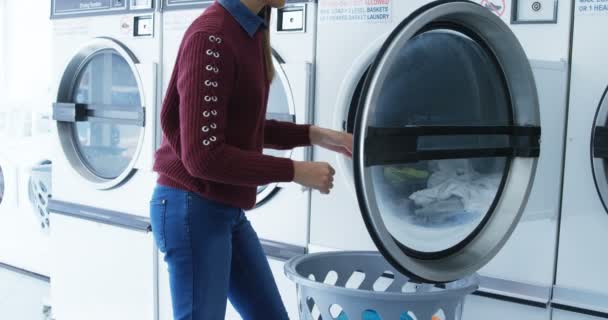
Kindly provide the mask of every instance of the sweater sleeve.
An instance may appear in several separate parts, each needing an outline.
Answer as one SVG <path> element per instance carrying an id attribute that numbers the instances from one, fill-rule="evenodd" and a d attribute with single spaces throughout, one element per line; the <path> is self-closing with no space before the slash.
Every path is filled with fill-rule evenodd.
<path id="1" fill-rule="evenodd" d="M 288 182 L 293 180 L 294 172 L 293 162 L 289 159 L 273 157 L 258 152 L 243 150 L 226 142 L 226 127 L 228 107 L 235 81 L 236 63 L 235 55 L 227 42 L 222 40 L 222 35 L 198 32 L 189 36 L 185 41 L 178 62 L 180 72 L 177 81 L 178 92 L 180 97 L 179 109 L 181 150 L 181 159 L 186 169 L 192 176 L 211 181 L 227 184 L 253 187 L 274 182 Z"/>
<path id="2" fill-rule="evenodd" d="M 278 149 L 291 149 L 297 147 L 310 146 L 310 137 L 309 135 L 310 125 L 300 125 L 289 122 L 286 122 L 274 120 L 265 120 L 264 142 L 265 148 Z"/>

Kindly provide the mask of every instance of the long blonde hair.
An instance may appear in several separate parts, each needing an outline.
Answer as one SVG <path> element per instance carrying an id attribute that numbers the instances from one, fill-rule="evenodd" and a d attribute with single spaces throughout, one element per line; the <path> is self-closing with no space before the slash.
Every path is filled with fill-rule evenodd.
<path id="1" fill-rule="evenodd" d="M 270 34 L 271 6 L 265 6 L 262 10 L 262 16 L 268 26 L 269 27 L 263 30 L 263 47 L 267 76 L 270 81 L 274 78 L 275 72 L 273 61 L 273 56 L 272 49 L 270 41 Z"/>

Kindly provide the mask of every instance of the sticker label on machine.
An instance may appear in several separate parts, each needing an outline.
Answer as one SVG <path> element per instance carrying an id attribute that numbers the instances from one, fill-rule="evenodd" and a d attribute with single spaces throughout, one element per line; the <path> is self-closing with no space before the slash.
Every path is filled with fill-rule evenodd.
<path id="1" fill-rule="evenodd" d="M 165 0 L 164 7 L 165 8 L 182 7 L 186 6 L 203 5 L 209 5 L 213 3 L 213 0 Z"/>
<path id="2" fill-rule="evenodd" d="M 392 21 L 392 0 L 327 0 L 325 1 L 319 2 L 319 22 L 355 22 L 378 23 L 387 23 Z"/>
<path id="3" fill-rule="evenodd" d="M 577 0 L 575 9 L 577 14 L 608 14 L 608 0 Z"/>
<path id="4" fill-rule="evenodd" d="M 126 1 L 122 0 L 55 0 L 53 3 L 53 12 L 55 15 L 66 14 L 84 13 L 88 12 L 110 10 L 108 11 L 117 10 L 122 10 L 126 9 Z"/>

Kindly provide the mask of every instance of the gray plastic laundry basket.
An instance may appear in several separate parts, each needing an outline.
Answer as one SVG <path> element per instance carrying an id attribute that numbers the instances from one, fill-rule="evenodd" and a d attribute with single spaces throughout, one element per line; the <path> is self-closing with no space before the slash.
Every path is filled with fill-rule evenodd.
<path id="1" fill-rule="evenodd" d="M 478 279 L 476 275 L 454 282 L 441 285 L 423 284 L 414 282 L 397 271 L 377 252 L 331 252 L 305 255 L 293 258 L 286 263 L 285 270 L 287 277 L 296 283 L 299 302 L 300 320 L 460 320 L 465 296 L 475 291 L 478 287 Z"/>

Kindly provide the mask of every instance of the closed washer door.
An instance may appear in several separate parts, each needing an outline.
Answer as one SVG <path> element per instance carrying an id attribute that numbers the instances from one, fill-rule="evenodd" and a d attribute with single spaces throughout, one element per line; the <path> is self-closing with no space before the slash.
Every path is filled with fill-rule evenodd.
<path id="1" fill-rule="evenodd" d="M 72 168 L 86 180 L 100 189 L 114 188 L 129 179 L 135 172 L 135 164 L 143 144 L 145 117 L 145 109 L 143 105 L 144 91 L 136 66 L 139 62 L 131 52 L 121 44 L 109 38 L 97 38 L 87 44 L 72 58 L 63 75 L 60 85 L 57 101 L 54 106 L 54 117 L 57 121 L 58 133 L 63 151 Z"/>
<path id="2" fill-rule="evenodd" d="M 271 83 L 267 105 L 266 120 L 273 120 L 294 123 L 296 122 L 295 109 L 292 92 L 287 76 L 281 66 L 286 62 L 275 52 L 273 52 L 273 62 L 275 70 L 275 76 Z M 280 189 L 277 183 L 257 187 L 256 207 L 261 206 L 271 200 Z M 292 150 L 284 150 L 269 148 L 264 148 L 264 154 L 277 157 L 291 158 L 293 154 Z"/>
<path id="3" fill-rule="evenodd" d="M 603 205 L 608 213 L 608 172 L 606 171 L 607 167 L 608 153 L 608 98 L 607 100 L 608 88 L 604 93 L 596 114 L 592 137 L 591 150 L 592 159 L 591 160 L 595 184 L 601 199 Z"/>

